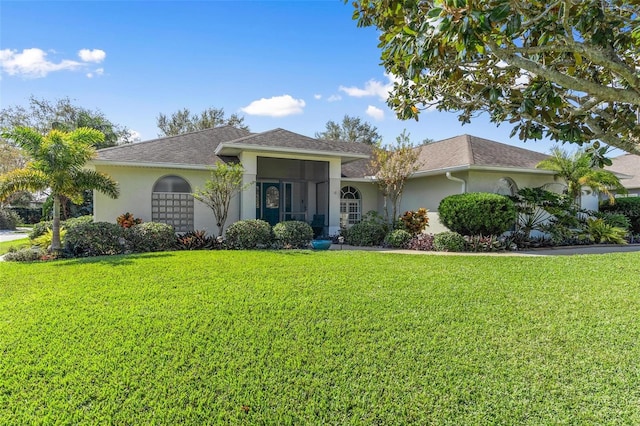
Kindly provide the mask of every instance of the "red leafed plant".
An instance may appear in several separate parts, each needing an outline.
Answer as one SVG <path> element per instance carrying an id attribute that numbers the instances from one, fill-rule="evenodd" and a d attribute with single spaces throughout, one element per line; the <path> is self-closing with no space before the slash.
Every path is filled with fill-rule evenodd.
<path id="1" fill-rule="evenodd" d="M 139 218 L 135 218 L 133 214 L 129 212 L 127 212 L 117 217 L 117 224 L 122 227 L 125 228 L 129 228 L 135 225 L 142 223 L 142 220 Z"/>
<path id="2" fill-rule="evenodd" d="M 403 214 L 400 219 L 406 230 L 413 235 L 421 234 L 428 225 L 429 219 L 427 210 L 424 208 L 420 208 L 416 211 L 408 211 Z"/>

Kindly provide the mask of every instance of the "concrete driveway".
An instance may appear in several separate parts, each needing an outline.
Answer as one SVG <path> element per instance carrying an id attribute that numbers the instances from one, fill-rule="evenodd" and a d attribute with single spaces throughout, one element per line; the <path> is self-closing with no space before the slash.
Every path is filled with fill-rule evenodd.
<path id="1" fill-rule="evenodd" d="M 4 230 L 0 230 L 0 242 L 4 242 L 11 241 L 19 239 L 22 239 L 27 237 L 30 230 L 27 228 L 20 228 L 16 231 Z"/>

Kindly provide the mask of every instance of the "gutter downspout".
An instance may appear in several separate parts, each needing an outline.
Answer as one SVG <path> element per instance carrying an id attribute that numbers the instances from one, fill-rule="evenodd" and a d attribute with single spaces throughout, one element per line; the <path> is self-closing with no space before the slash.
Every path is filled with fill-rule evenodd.
<path id="1" fill-rule="evenodd" d="M 465 180 L 451 175 L 451 172 L 446 172 L 446 178 L 449 180 L 461 183 L 462 185 L 462 192 L 460 193 L 466 193 L 466 186 L 467 184 Z"/>

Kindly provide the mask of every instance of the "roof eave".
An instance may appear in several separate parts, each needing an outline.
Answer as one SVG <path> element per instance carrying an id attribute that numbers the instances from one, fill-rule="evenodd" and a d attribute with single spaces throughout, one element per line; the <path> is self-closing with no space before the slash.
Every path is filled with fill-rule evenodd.
<path id="1" fill-rule="evenodd" d="M 183 169 L 190 170 L 209 170 L 213 165 L 186 164 L 178 163 L 143 162 L 135 161 L 114 161 L 101 159 L 103 160 L 93 160 L 87 164 L 97 166 L 107 166 L 130 167 L 159 168 Z"/>
<path id="2" fill-rule="evenodd" d="M 527 173 L 545 175 L 552 175 L 556 172 L 542 169 L 517 167 L 493 166 L 486 166 L 470 165 L 465 165 L 420 171 L 416 172 L 410 177 L 413 178 L 438 175 L 447 173 L 448 172 L 475 171 L 509 172 L 512 173 Z"/>

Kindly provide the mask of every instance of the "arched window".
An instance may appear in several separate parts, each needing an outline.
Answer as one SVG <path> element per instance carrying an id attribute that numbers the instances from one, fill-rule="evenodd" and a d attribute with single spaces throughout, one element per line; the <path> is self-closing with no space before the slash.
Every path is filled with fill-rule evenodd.
<path id="1" fill-rule="evenodd" d="M 496 187 L 494 192 L 498 194 L 508 196 L 512 196 L 516 194 L 518 190 L 517 184 L 511 178 L 507 177 L 503 177 L 498 180 Z"/>
<path id="2" fill-rule="evenodd" d="M 191 193 L 191 187 L 189 183 L 181 177 L 173 175 L 169 175 L 161 178 L 154 185 L 152 195 L 152 221 L 156 222 L 165 223 L 173 226 L 176 232 L 183 232 L 192 231 L 194 227 L 194 199 Z"/>
<path id="3" fill-rule="evenodd" d="M 347 228 L 356 223 L 360 222 L 362 213 L 361 200 L 361 196 L 359 190 L 351 186 L 346 186 L 341 189 L 340 212 L 340 218 L 341 226 Z"/>

